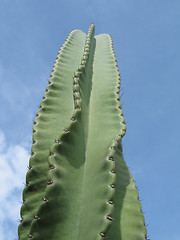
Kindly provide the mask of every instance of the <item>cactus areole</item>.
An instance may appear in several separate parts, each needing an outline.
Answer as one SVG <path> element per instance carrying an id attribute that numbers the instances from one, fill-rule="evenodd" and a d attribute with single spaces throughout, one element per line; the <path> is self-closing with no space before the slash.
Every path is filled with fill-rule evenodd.
<path id="1" fill-rule="evenodd" d="M 114 51 L 111 36 L 107 34 L 94 35 L 94 23 L 89 28 L 87 35 L 78 29 L 72 31 L 58 53 L 44 96 L 34 121 L 33 130 L 33 141 L 29 163 L 29 167 L 26 177 L 26 185 L 23 191 L 23 203 L 21 209 L 21 220 L 18 230 L 19 240 L 104 240 L 147 240 L 147 232 L 137 189 L 133 179 L 123 158 L 121 140 L 126 131 L 125 121 L 121 107 L 119 96 L 120 86 L 120 76 Z"/>

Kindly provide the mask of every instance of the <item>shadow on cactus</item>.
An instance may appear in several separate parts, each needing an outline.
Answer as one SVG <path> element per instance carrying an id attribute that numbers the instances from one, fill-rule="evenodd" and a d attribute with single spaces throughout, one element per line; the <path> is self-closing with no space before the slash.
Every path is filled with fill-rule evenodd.
<path id="1" fill-rule="evenodd" d="M 119 100 L 120 80 L 120 75 L 118 70 L 111 37 L 105 33 L 94 37 L 94 24 L 91 24 L 87 35 L 79 30 L 72 31 L 58 53 L 47 88 L 34 121 L 32 151 L 29 163 L 29 169 L 26 176 L 26 186 L 23 192 L 23 203 L 21 209 L 21 215 L 22 219 L 18 229 L 19 240 L 104 240 L 143 240 L 147 239 L 145 223 L 136 186 L 124 160 L 122 154 L 121 140 L 126 130 L 125 121 Z"/>

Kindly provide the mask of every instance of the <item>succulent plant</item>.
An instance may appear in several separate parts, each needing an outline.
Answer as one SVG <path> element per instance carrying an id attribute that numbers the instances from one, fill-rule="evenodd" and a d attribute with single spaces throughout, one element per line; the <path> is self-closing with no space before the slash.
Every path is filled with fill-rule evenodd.
<path id="1" fill-rule="evenodd" d="M 58 53 L 47 88 L 34 121 L 33 130 L 33 141 L 29 163 L 29 169 L 26 176 L 26 185 L 23 191 L 23 203 L 21 209 L 21 222 L 18 229 L 19 240 L 101 240 L 105 239 L 112 240 L 147 240 L 147 233 L 138 192 L 135 183 L 123 158 L 121 140 L 125 133 L 126 127 L 119 96 L 120 86 L 120 75 L 118 69 L 111 36 L 107 34 L 94 36 L 94 24 L 91 24 L 87 35 L 78 29 L 72 31 Z"/>

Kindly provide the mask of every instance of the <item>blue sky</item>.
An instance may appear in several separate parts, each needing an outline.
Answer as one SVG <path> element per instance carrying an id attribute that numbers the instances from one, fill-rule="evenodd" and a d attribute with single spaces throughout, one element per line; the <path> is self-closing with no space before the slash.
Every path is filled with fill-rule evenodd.
<path id="1" fill-rule="evenodd" d="M 114 41 L 114 49 L 117 57 L 124 93 L 121 99 L 125 118 L 127 123 L 127 132 L 123 140 L 124 157 L 136 181 L 139 190 L 146 221 L 148 225 L 148 236 L 154 240 L 180 240 L 180 194 L 179 190 L 180 182 L 179 174 L 180 164 L 180 143 L 179 139 L 180 127 L 180 115 L 178 107 L 180 100 L 180 1 L 176 0 L 123 0 L 45 0 L 1 0 L 0 5 L 0 105 L 0 178 L 1 189 L 0 194 L 0 239 L 5 240 L 16 239 L 21 197 L 31 145 L 32 126 L 34 117 L 46 87 L 57 53 L 71 30 L 80 29 L 86 32 L 91 23 L 95 22 L 96 34 L 105 33 L 111 34 Z"/>

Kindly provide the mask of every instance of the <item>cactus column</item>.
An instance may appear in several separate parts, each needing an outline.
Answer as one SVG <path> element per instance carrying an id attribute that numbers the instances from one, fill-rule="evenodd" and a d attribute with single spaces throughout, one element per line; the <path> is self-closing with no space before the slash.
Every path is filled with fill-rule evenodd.
<path id="1" fill-rule="evenodd" d="M 119 240 L 146 240 L 146 230 L 138 195 L 134 181 L 123 159 L 121 142 L 126 130 L 125 122 L 119 100 L 120 78 L 111 37 L 105 33 L 94 37 L 94 23 L 89 28 L 87 36 L 79 30 L 72 31 L 60 50 L 54 65 L 50 80 L 34 122 L 32 154 L 29 165 L 29 170 L 26 177 L 26 186 L 23 192 L 23 204 L 21 210 L 22 219 L 19 228 L 19 240 L 26 240 L 30 239 L 39 240 L 96 240 L 100 239 Z"/>

